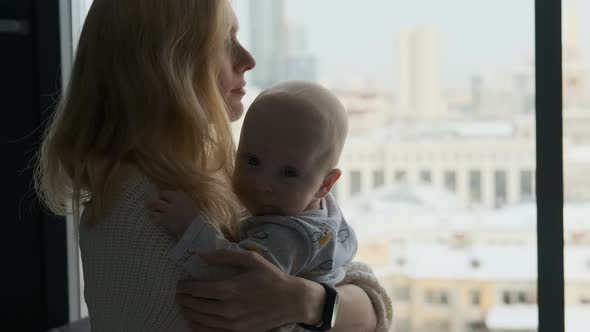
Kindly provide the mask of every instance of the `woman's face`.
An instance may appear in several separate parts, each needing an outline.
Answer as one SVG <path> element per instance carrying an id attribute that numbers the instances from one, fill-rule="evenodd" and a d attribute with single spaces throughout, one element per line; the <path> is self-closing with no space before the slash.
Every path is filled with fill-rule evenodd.
<path id="1" fill-rule="evenodd" d="M 219 77 L 219 83 L 221 91 L 227 105 L 230 121 L 234 121 L 238 119 L 242 116 L 244 108 L 242 103 L 242 99 L 245 94 L 244 88 L 246 84 L 244 76 L 245 72 L 252 69 L 256 64 L 254 59 L 250 53 L 239 43 L 236 36 L 238 28 L 234 13 L 232 12 L 235 24 L 233 26 L 226 42 L 227 50 Z"/>

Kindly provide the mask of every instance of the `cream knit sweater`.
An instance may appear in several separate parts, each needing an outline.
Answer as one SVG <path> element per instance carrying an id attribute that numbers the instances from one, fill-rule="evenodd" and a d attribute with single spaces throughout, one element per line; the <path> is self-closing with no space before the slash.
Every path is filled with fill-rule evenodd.
<path id="1" fill-rule="evenodd" d="M 80 227 L 80 245 L 84 276 L 84 294 L 88 307 L 91 328 L 93 332 L 174 331 L 189 331 L 174 301 L 176 282 L 189 276 L 181 270 L 167 257 L 175 244 L 166 234 L 150 220 L 145 206 L 146 202 L 157 194 L 157 189 L 145 176 L 133 174 L 115 199 L 113 207 L 97 225 L 92 227 Z M 368 294 L 378 315 L 378 331 L 387 331 L 391 323 L 392 315 L 391 301 L 366 264 L 352 263 L 346 266 L 347 273 L 345 281 L 359 286 Z M 297 331 L 297 326 L 283 327 L 282 330 Z"/>

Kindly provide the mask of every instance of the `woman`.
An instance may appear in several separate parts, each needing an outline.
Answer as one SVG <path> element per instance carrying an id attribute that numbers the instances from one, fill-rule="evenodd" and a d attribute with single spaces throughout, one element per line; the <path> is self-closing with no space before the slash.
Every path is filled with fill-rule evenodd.
<path id="1" fill-rule="evenodd" d="M 203 256 L 213 264 L 238 266 L 244 271 L 230 280 L 214 282 L 180 281 L 188 276 L 166 257 L 175 244 L 162 230 L 150 222 L 145 204 L 162 189 L 185 191 L 218 229 L 230 238 L 236 233 L 239 207 L 228 183 L 235 151 L 228 121 L 238 119 L 243 111 L 244 73 L 255 66 L 254 58 L 236 41 L 237 21 L 227 0 L 94 0 L 82 31 L 70 82 L 44 138 L 38 165 L 37 188 L 47 205 L 57 213 L 66 214 L 70 205 L 79 228 L 86 297 L 92 331 L 185 331 L 189 327 L 197 331 L 263 331 L 291 323 L 319 324 L 326 295 L 320 284 L 285 274 L 255 254 L 218 252 Z M 359 265 L 349 265 L 345 285 L 338 287 L 341 302 L 335 330 L 341 331 L 384 330 L 389 326 L 391 311 L 389 299 L 370 272 Z M 79 206 L 85 206 L 81 217 Z"/>

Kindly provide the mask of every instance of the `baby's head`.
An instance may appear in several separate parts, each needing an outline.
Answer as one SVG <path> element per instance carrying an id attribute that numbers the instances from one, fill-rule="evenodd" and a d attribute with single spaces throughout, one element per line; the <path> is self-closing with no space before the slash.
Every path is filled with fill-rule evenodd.
<path id="1" fill-rule="evenodd" d="M 346 138 L 348 127 L 346 114 L 343 105 L 329 90 L 315 83 L 299 81 L 290 81 L 277 84 L 261 93 L 251 105 L 245 117 L 240 137 L 233 183 L 235 191 L 241 201 L 253 215 L 296 215 L 304 211 L 319 208 L 319 202 L 330 190 L 342 173 L 336 167 Z"/>

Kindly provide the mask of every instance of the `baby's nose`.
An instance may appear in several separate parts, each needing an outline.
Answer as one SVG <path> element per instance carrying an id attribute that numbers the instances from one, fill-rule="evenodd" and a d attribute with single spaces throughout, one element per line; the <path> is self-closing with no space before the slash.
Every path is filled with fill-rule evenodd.
<path id="1" fill-rule="evenodd" d="M 273 192 L 272 187 L 268 184 L 261 184 L 259 188 L 262 193 L 271 193 Z"/>

